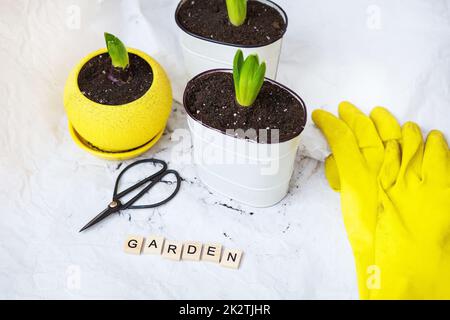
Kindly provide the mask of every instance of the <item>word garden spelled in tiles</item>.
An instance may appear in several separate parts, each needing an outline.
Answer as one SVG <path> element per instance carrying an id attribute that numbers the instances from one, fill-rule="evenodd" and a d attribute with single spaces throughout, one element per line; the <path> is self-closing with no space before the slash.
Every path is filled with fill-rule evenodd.
<path id="1" fill-rule="evenodd" d="M 204 244 L 196 242 L 182 242 L 167 240 L 159 236 L 151 236 L 147 238 L 140 236 L 131 236 L 127 238 L 124 247 L 124 251 L 129 254 L 140 255 L 141 253 L 146 254 L 161 255 L 165 258 L 177 261 L 183 260 L 194 261 L 208 261 L 220 264 L 221 266 L 238 270 L 243 253 L 241 250 L 234 250 L 226 249 L 222 250 L 222 245 L 218 244 Z"/>

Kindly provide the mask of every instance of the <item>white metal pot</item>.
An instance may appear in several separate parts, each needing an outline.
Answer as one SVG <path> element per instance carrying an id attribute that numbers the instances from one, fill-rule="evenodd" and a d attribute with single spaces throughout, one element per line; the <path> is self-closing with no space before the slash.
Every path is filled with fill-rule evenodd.
<path id="1" fill-rule="evenodd" d="M 194 34 L 184 28 L 178 19 L 178 12 L 182 4 L 187 0 L 182 0 L 178 6 L 175 15 L 175 19 L 180 31 L 180 42 L 182 49 L 186 68 L 190 78 L 207 70 L 223 68 L 232 68 L 233 59 L 238 49 L 242 50 L 245 56 L 252 54 L 257 54 L 262 61 L 266 61 L 267 68 L 265 76 L 271 79 L 276 79 L 283 38 L 273 39 L 273 42 L 262 46 L 249 46 L 235 45 L 217 41 Z M 288 22 L 287 16 L 283 9 L 273 2 L 269 0 L 257 0 L 274 8 L 280 13 L 284 20 L 287 28 Z"/>
<path id="2" fill-rule="evenodd" d="M 187 119 L 192 138 L 194 162 L 197 167 L 198 174 L 203 183 L 211 189 L 223 195 L 245 204 L 255 207 L 268 207 L 274 205 L 283 199 L 288 192 L 290 180 L 293 172 L 295 160 L 300 140 L 299 135 L 285 142 L 265 144 L 228 135 L 214 128 L 209 127 L 196 119 L 190 112 L 186 104 L 187 91 L 184 93 L 184 105 L 188 115 Z M 298 95 L 275 81 L 268 79 L 265 80 L 281 87 L 298 99 L 305 113 L 305 123 L 306 121 L 306 108 L 304 103 Z M 190 81 L 194 81 L 203 76 L 215 72 L 231 72 L 231 70 L 212 70 L 201 74 Z"/>

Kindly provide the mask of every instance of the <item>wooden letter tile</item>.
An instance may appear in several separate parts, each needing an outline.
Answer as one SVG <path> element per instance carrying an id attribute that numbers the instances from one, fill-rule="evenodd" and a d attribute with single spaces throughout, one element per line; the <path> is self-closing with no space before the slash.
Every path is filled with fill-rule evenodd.
<path id="1" fill-rule="evenodd" d="M 181 242 L 173 241 L 166 240 L 164 245 L 163 256 L 165 258 L 178 261 L 181 259 L 182 249 L 183 251 L 183 245 Z"/>
<path id="2" fill-rule="evenodd" d="M 131 236 L 127 238 L 127 239 L 124 246 L 124 251 L 129 254 L 131 254 L 140 255 L 142 246 L 144 239 L 142 236 Z"/>
<path id="3" fill-rule="evenodd" d="M 183 249 L 182 260 L 198 261 L 200 260 L 202 249 L 202 244 L 197 242 L 187 242 L 189 243 L 184 243 Z"/>
<path id="4" fill-rule="evenodd" d="M 164 241 L 164 237 L 158 236 L 150 236 L 146 238 L 143 251 L 144 254 L 152 254 L 161 255 L 162 253 Z"/>
<path id="5" fill-rule="evenodd" d="M 202 260 L 218 263 L 220 262 L 221 253 L 222 249 L 222 245 L 218 244 L 206 244 L 204 248 L 202 256 Z"/>
<path id="6" fill-rule="evenodd" d="M 233 250 L 225 249 L 220 264 L 221 266 L 230 268 L 234 269 L 238 269 L 240 264 L 240 263 L 243 253 L 241 250 Z"/>

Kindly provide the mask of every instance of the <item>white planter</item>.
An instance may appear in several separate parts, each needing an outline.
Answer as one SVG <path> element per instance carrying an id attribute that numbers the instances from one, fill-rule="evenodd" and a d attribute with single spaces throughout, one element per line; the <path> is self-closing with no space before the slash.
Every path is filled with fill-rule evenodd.
<path id="1" fill-rule="evenodd" d="M 196 164 L 199 176 L 203 183 L 211 189 L 223 195 L 245 204 L 256 207 L 268 207 L 274 205 L 283 199 L 288 192 L 290 180 L 293 172 L 294 164 L 300 140 L 300 136 L 295 137 L 288 141 L 280 143 L 264 144 L 227 135 L 216 129 L 208 127 L 194 118 L 186 106 L 186 101 L 184 101 L 193 147 L 194 163 Z M 306 108 L 303 101 L 295 93 L 272 80 L 266 79 L 288 91 L 299 100 L 304 109 L 306 120 Z M 232 72 L 230 70 L 214 70 L 198 75 L 195 79 L 211 72 L 222 71 Z"/>
<path id="2" fill-rule="evenodd" d="M 180 42 L 182 49 L 186 68 L 190 78 L 205 71 L 213 69 L 232 68 L 233 60 L 237 50 L 241 49 L 245 56 L 256 53 L 260 57 L 261 61 L 266 61 L 267 68 L 266 77 L 272 79 L 276 79 L 282 43 L 282 38 L 276 39 L 272 43 L 262 46 L 243 46 L 224 43 L 194 34 L 185 29 L 177 19 L 177 12 L 184 1 L 181 1 L 175 13 L 175 18 L 180 30 Z M 287 27 L 288 21 L 287 16 L 281 7 L 269 0 L 257 0 L 272 7 L 279 11 L 285 22 Z"/>

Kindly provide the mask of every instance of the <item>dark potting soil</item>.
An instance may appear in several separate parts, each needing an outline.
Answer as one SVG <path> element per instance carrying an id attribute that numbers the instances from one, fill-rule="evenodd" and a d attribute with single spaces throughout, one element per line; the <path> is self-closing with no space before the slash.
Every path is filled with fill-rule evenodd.
<path id="1" fill-rule="evenodd" d="M 299 135 L 304 127 L 306 116 L 303 106 L 290 92 L 266 80 L 255 102 L 251 107 L 242 107 L 236 101 L 232 74 L 224 72 L 215 72 L 192 80 L 188 84 L 186 89 L 185 106 L 190 115 L 207 126 L 217 129 L 224 133 L 228 130 L 242 129 L 244 132 L 250 129 L 256 129 L 256 136 L 247 135 L 243 136 L 241 132 L 233 136 L 270 144 L 273 131 L 269 129 L 279 129 L 279 142 L 287 141 Z"/>
<path id="2" fill-rule="evenodd" d="M 149 89 L 153 81 L 153 73 L 150 65 L 143 59 L 135 54 L 129 53 L 129 79 L 125 82 L 120 82 L 112 81 L 109 76 L 112 69 L 112 62 L 107 52 L 96 56 L 89 60 L 81 69 L 78 76 L 78 85 L 81 92 L 89 99 L 95 102 L 106 105 L 119 105 L 129 103 L 138 99 L 144 95 Z"/>
<path id="3" fill-rule="evenodd" d="M 233 26 L 229 21 L 225 0 L 186 0 L 181 6 L 177 14 L 177 19 L 182 26 L 191 33 L 210 39 L 230 44 L 241 45 L 264 45 L 269 44 L 281 38 L 286 30 L 286 24 L 283 18 L 277 10 L 267 5 L 257 1 L 248 0 L 247 19 L 244 24 L 238 27 Z"/>

